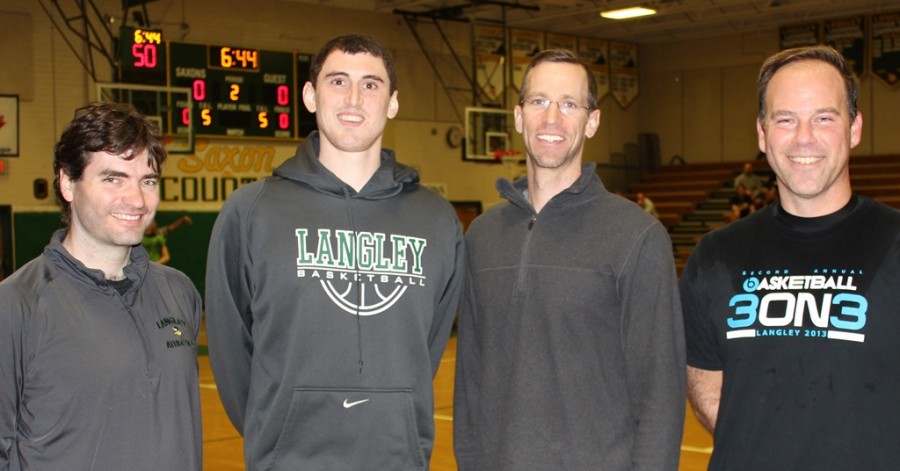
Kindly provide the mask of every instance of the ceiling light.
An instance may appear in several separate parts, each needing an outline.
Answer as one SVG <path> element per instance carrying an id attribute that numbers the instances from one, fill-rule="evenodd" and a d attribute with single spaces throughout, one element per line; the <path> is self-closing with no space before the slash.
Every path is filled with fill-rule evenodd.
<path id="1" fill-rule="evenodd" d="M 655 10 L 643 7 L 628 7 L 630 8 L 625 8 L 600 12 L 600 16 L 604 18 L 618 20 L 633 18 L 657 14 Z"/>

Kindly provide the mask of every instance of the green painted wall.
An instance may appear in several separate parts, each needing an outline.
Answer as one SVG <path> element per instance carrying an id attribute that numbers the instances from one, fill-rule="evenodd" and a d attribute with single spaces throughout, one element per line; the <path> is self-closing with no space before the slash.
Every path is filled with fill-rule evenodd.
<path id="1" fill-rule="evenodd" d="M 167 239 L 167 246 L 171 256 L 170 266 L 180 270 L 189 276 L 202 295 L 205 289 L 205 271 L 208 245 L 213 225 L 218 213 L 210 212 L 159 211 L 156 218 L 159 226 L 166 226 L 182 215 L 187 214 L 194 220 L 192 225 L 185 224 L 171 233 Z M 41 254 L 54 231 L 62 227 L 59 212 L 18 212 L 13 215 L 15 267 L 19 267 Z"/>

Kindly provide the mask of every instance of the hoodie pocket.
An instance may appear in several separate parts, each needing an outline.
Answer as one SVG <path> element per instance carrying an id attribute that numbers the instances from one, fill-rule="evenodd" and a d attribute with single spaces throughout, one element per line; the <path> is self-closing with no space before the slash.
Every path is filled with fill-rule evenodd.
<path id="1" fill-rule="evenodd" d="M 274 451 L 272 471 L 301 470 L 426 470 L 424 454 L 419 448 L 412 389 L 344 389 L 296 388 L 293 392 L 290 407 Z"/>

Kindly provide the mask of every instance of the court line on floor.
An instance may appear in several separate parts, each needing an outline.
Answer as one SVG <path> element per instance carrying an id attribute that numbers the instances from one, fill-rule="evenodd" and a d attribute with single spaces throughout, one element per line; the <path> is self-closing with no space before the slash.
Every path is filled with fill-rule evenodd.
<path id="1" fill-rule="evenodd" d="M 700 453 L 711 454 L 713 450 L 713 447 L 702 447 L 686 445 L 682 445 L 680 450 L 684 451 Z"/>

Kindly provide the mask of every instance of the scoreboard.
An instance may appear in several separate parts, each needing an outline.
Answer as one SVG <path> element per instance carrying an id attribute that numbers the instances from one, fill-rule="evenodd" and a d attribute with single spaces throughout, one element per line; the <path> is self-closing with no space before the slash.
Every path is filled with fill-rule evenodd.
<path id="1" fill-rule="evenodd" d="M 162 31 L 139 28 L 123 27 L 119 39 L 119 47 L 120 81 L 125 82 L 161 86 L 166 84 L 166 63 L 165 44 L 162 43 Z"/>
<path id="2" fill-rule="evenodd" d="M 298 100 L 300 89 L 308 78 L 309 55 L 282 51 L 270 51 L 225 45 L 205 45 L 163 41 L 161 31 L 123 26 L 120 36 L 119 55 L 119 78 L 120 82 L 159 86 L 184 87 L 191 90 L 193 107 L 187 108 L 183 102 L 175 104 L 175 126 L 185 129 L 192 124 L 195 135 L 209 136 L 291 139 L 306 136 L 315 126 L 315 119 Z"/>
<path id="3" fill-rule="evenodd" d="M 262 51 L 251 49 L 176 43 L 169 43 L 169 64 L 168 77 L 169 85 L 190 88 L 195 106 L 193 110 L 183 109 L 182 124 L 187 125 L 193 121 L 196 134 L 290 138 L 296 137 L 294 131 L 295 85 L 293 53 Z"/>

